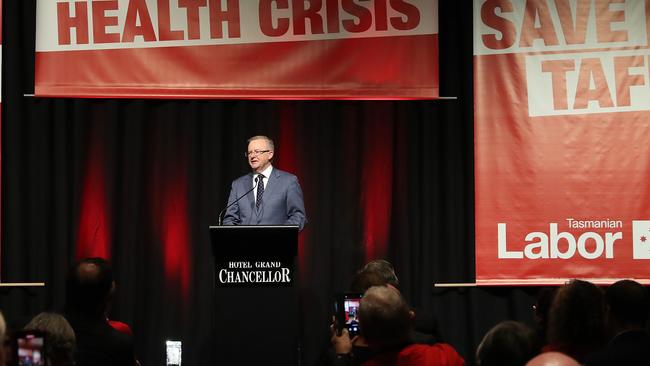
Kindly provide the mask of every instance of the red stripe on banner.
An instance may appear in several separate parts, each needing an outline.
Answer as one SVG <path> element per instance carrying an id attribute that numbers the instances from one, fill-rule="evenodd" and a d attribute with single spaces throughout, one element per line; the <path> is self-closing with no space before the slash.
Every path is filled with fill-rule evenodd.
<path id="1" fill-rule="evenodd" d="M 389 238 L 392 203 L 393 161 L 392 157 L 393 149 L 393 124 L 390 118 L 390 113 L 380 104 L 372 104 L 370 113 L 371 117 L 364 136 L 363 161 L 365 165 L 362 174 L 362 184 L 363 226 L 363 241 L 365 249 L 366 262 L 386 256 Z"/>
<path id="2" fill-rule="evenodd" d="M 438 35 L 421 36 L 381 37 L 375 38 L 230 45 L 53 52 L 40 52 L 36 53 L 35 94 L 41 96 L 90 97 L 247 98 L 328 99 L 389 99 L 438 98 Z"/>
<path id="3" fill-rule="evenodd" d="M 576 277 L 569 277 L 567 278 L 550 278 L 528 279 L 509 279 L 501 280 L 497 279 L 481 280 L 477 279 L 476 284 L 478 286 L 534 286 L 557 286 L 566 284 Z M 593 278 L 591 277 L 587 280 L 597 285 L 610 285 L 620 280 L 633 279 L 629 277 L 617 278 Z M 650 285 L 650 280 L 642 278 L 634 278 L 635 281 L 643 285 L 648 286 Z"/>
<path id="4" fill-rule="evenodd" d="M 77 259 L 92 257 L 110 258 L 110 223 L 107 204 L 106 194 L 103 149 L 102 141 L 94 141 L 91 145 L 91 150 L 86 161 L 86 166 L 79 218 L 79 223 L 77 239 L 76 256 Z"/>

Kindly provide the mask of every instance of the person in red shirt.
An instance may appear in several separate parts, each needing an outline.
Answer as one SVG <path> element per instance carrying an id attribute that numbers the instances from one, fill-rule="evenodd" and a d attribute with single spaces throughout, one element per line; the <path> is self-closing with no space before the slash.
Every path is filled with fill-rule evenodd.
<path id="1" fill-rule="evenodd" d="M 363 366 L 462 366 L 466 364 L 453 347 L 444 343 L 438 343 L 431 345 L 413 343 L 413 322 L 415 314 L 397 289 L 390 286 L 374 286 L 366 291 L 361 301 L 358 314 L 361 331 L 366 342 L 374 350 L 374 357 L 364 363 Z"/>

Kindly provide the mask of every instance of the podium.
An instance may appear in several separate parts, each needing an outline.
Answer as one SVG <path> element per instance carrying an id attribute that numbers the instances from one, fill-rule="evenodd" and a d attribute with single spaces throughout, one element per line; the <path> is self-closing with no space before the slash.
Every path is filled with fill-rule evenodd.
<path id="1" fill-rule="evenodd" d="M 210 226 L 210 236 L 214 261 L 214 283 L 213 344 L 213 364 L 226 365 L 254 365 L 273 364 L 290 366 L 299 364 L 300 354 L 299 322 L 301 317 L 299 310 L 298 293 L 299 288 L 295 268 L 297 249 L 298 226 Z"/>

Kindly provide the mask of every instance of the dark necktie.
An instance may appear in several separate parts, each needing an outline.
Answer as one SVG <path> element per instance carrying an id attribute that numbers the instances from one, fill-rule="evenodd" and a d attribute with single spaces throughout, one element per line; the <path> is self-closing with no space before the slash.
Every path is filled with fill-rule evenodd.
<path id="1" fill-rule="evenodd" d="M 260 174 L 258 176 L 256 204 L 256 209 L 260 210 L 259 209 L 262 203 L 262 198 L 264 191 L 264 183 L 263 181 L 264 175 Z"/>

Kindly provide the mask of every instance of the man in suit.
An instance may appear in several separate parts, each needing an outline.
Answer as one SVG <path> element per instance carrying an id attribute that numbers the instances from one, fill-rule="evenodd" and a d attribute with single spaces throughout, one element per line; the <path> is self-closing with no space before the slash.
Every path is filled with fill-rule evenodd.
<path id="1" fill-rule="evenodd" d="M 223 221 L 223 225 L 298 225 L 301 231 L 307 222 L 303 199 L 302 190 L 295 175 L 277 169 L 272 166 L 272 161 L 274 153 L 274 142 L 266 136 L 254 136 L 249 139 L 246 155 L 252 172 L 236 179 L 232 184 L 228 202 L 228 207 Z M 233 204 L 242 195 L 246 196 Z"/>

